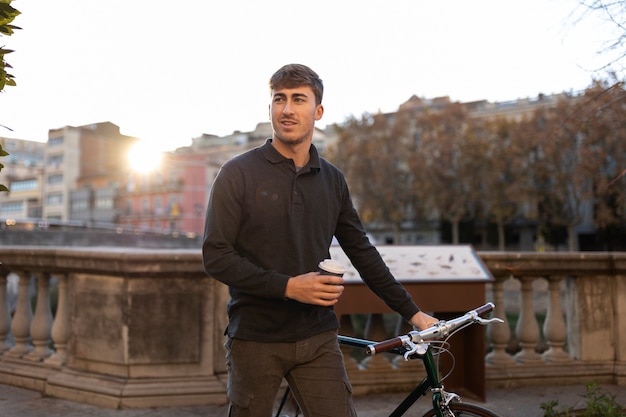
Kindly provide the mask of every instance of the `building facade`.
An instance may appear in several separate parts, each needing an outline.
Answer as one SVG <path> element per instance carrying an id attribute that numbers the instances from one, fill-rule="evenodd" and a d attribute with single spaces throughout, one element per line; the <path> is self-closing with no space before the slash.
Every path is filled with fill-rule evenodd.
<path id="1" fill-rule="evenodd" d="M 10 154 L 1 160 L 4 167 L 0 174 L 0 184 L 6 185 L 10 191 L 0 193 L 0 219 L 4 219 L 4 223 L 11 223 L 16 219 L 40 219 L 42 215 L 42 201 L 45 143 L 0 137 L 2 148 Z"/>
<path id="2" fill-rule="evenodd" d="M 45 160 L 43 197 L 44 201 L 43 218 L 47 220 L 96 222 L 109 223 L 114 222 L 117 213 L 115 195 L 120 183 L 128 173 L 126 155 L 138 138 L 122 135 L 118 126 L 108 121 L 79 127 L 68 126 L 50 131 L 45 153 Z"/>

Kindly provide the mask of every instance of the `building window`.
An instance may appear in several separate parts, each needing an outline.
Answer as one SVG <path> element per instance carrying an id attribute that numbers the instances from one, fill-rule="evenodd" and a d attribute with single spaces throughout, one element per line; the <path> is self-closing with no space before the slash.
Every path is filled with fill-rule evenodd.
<path id="1" fill-rule="evenodd" d="M 113 207 L 113 200 L 109 197 L 97 197 L 95 203 L 95 207 L 98 209 L 112 209 Z"/>
<path id="2" fill-rule="evenodd" d="M 72 203 L 72 210 L 76 212 L 81 211 L 85 211 L 89 209 L 88 202 L 87 200 L 83 199 L 77 199 L 79 200 L 74 200 Z"/>
<path id="3" fill-rule="evenodd" d="M 63 201 L 63 195 L 59 193 L 55 193 L 53 194 L 49 194 L 46 198 L 46 204 L 51 205 L 61 205 Z"/>
<path id="4" fill-rule="evenodd" d="M 48 176 L 47 180 L 47 184 L 49 185 L 53 185 L 60 184 L 63 182 L 63 175 L 61 174 L 56 174 Z"/>
<path id="5" fill-rule="evenodd" d="M 10 214 L 19 213 L 23 212 L 24 208 L 24 201 L 11 201 L 13 202 L 9 202 L 3 203 L 0 207 L 0 212 L 3 214 Z"/>
<path id="6" fill-rule="evenodd" d="M 163 211 L 162 198 L 160 197 L 155 197 L 154 202 L 154 207 L 155 215 L 163 215 Z"/>
<path id="7" fill-rule="evenodd" d="M 47 160 L 47 166 L 55 168 L 57 168 L 61 166 L 63 162 L 63 155 L 61 154 L 59 155 L 50 155 Z"/>
<path id="8" fill-rule="evenodd" d="M 11 192 L 20 192 L 37 190 L 39 187 L 39 183 L 37 179 L 29 179 L 27 180 L 23 180 L 11 182 L 10 189 L 11 187 Z"/>
<path id="9" fill-rule="evenodd" d="M 64 137 L 62 136 L 58 136 L 60 137 L 56 137 L 50 138 L 48 140 L 48 145 L 51 146 L 55 146 L 62 145 L 64 142 Z"/>

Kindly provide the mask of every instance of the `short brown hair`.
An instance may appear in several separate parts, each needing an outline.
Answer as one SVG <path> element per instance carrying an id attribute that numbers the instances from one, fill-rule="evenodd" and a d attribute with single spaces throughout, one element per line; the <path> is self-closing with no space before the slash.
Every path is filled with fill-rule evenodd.
<path id="1" fill-rule="evenodd" d="M 280 89 L 287 88 L 294 88 L 303 86 L 307 86 L 311 87 L 315 95 L 316 103 L 318 105 L 322 103 L 323 93 L 323 82 L 315 72 L 307 66 L 300 64 L 289 64 L 282 67 L 273 74 L 269 82 L 270 92 Z"/>

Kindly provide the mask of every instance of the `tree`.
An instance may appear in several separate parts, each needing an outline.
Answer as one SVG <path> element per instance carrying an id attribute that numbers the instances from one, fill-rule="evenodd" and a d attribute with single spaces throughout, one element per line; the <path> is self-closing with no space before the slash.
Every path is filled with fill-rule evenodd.
<path id="1" fill-rule="evenodd" d="M 625 187 L 623 182 L 618 182 L 626 164 L 626 151 L 624 138 L 626 134 L 626 94 L 620 82 L 597 81 L 581 96 L 559 101 L 556 106 L 537 110 L 531 117 L 521 122 L 514 132 L 515 141 L 522 152 L 517 155 L 518 170 L 527 172 L 529 177 L 521 182 L 527 185 L 519 190 L 526 200 L 537 207 L 536 217 L 539 221 L 539 232 L 554 246 L 567 240 L 568 251 L 579 250 L 576 226 L 584 222 L 588 224 L 593 221 L 598 229 L 623 225 L 626 211 Z"/>
<path id="2" fill-rule="evenodd" d="M 593 187 L 594 197 L 594 223 L 597 229 L 610 236 L 612 229 L 624 228 L 626 216 L 626 159 L 626 105 L 626 94 L 623 83 L 606 81 L 602 82 L 597 81 L 585 94 L 586 105 L 585 110 L 586 115 L 584 128 L 581 133 L 585 141 L 582 158 L 585 162 L 585 169 Z M 612 243 L 607 239 L 607 246 Z"/>
<path id="3" fill-rule="evenodd" d="M 475 158 L 476 154 L 480 154 L 481 150 L 474 137 L 467 135 L 468 118 L 465 108 L 459 103 L 448 103 L 436 110 L 425 109 L 417 116 L 416 123 L 418 130 L 416 134 L 419 142 L 418 149 L 409 161 L 409 166 L 415 180 L 416 194 L 422 196 L 428 203 L 428 213 L 450 223 L 452 227 L 452 243 L 456 244 L 460 243 L 460 222 L 473 217 L 479 190 L 477 171 L 480 167 L 481 160 Z"/>
<path id="4" fill-rule="evenodd" d="M 482 145 L 477 148 L 478 153 L 473 156 L 480 164 L 480 168 L 476 173 L 479 177 L 480 190 L 479 205 L 484 218 L 496 225 L 498 250 L 504 251 L 506 246 L 505 233 L 505 226 L 511 222 L 518 213 L 518 206 L 525 202 L 523 198 L 522 187 L 525 182 L 523 178 L 527 171 L 520 168 L 524 153 L 514 140 L 515 122 L 504 118 L 499 118 L 495 120 L 482 120 L 472 119 L 470 135 L 475 137 L 474 142 L 480 141 Z"/>
<path id="5" fill-rule="evenodd" d="M 13 0 L 0 0 L 0 36 L 9 36 L 13 34 L 15 29 L 20 29 L 16 26 L 12 25 L 13 20 L 21 13 L 10 5 Z M 13 75 L 6 71 L 12 67 L 5 60 L 5 56 L 13 51 L 12 50 L 6 49 L 2 46 L 0 46 L 0 92 L 4 90 L 5 86 L 15 86 L 16 84 Z M 9 154 L 4 150 L 3 150 L 0 143 L 0 157 L 4 157 Z M 5 185 L 0 184 L 0 192 L 9 190 Z M 0 171 L 5 166 L 0 163 Z"/>
<path id="6" fill-rule="evenodd" d="M 395 240 L 399 241 L 400 226 L 410 215 L 410 210 L 414 203 L 415 197 L 412 192 L 411 175 L 407 167 L 406 136 L 406 128 L 401 115 L 397 115 L 390 120 L 387 115 L 381 114 L 372 115 L 364 114 L 360 120 L 354 119 L 349 120 L 344 127 L 340 129 L 338 146 L 333 156 L 333 162 L 343 170 L 347 177 L 355 202 L 365 223 L 376 222 L 391 227 L 395 233 Z"/>
<path id="7" fill-rule="evenodd" d="M 525 146 L 527 154 L 526 162 L 531 176 L 527 182 L 525 193 L 536 204 L 539 223 L 539 233 L 554 245 L 560 244 L 563 237 L 567 237 L 569 250 L 578 250 L 578 243 L 576 239 L 575 226 L 582 222 L 586 214 L 587 203 L 593 199 L 592 186 L 581 154 L 585 144 L 581 135 L 582 121 L 580 115 L 574 115 L 577 109 L 571 100 L 560 100 L 556 106 L 541 108 L 534 112 L 533 116 L 521 124 L 518 138 L 519 142 L 527 142 Z"/>

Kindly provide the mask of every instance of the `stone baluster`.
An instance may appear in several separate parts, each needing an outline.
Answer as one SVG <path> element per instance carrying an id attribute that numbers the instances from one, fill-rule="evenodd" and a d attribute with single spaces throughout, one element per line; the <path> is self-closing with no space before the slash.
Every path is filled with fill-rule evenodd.
<path id="1" fill-rule="evenodd" d="M 504 320 L 504 323 L 490 323 L 487 328 L 488 343 L 492 349 L 490 353 L 486 356 L 485 360 L 487 365 L 500 365 L 513 364 L 514 360 L 506 351 L 511 335 L 511 333 L 505 312 L 504 297 L 504 281 L 511 277 L 505 276 L 497 277 L 493 283 L 493 294 L 495 306 L 492 317 L 496 317 Z"/>
<path id="2" fill-rule="evenodd" d="M 9 308 L 7 300 L 7 293 L 8 271 L 0 265 L 0 356 L 5 351 L 9 349 L 11 345 L 8 340 L 11 324 Z"/>
<path id="3" fill-rule="evenodd" d="M 562 309 L 560 297 L 561 283 L 564 277 L 558 276 L 548 276 L 549 286 L 549 301 L 547 313 L 543 328 L 545 338 L 549 347 L 547 351 L 543 353 L 544 360 L 551 362 L 565 362 L 573 360 L 565 350 L 564 348 L 567 338 L 567 331 Z"/>
<path id="4" fill-rule="evenodd" d="M 36 309 L 30 327 L 30 331 L 34 348 L 25 358 L 32 361 L 41 361 L 50 356 L 52 352 L 49 347 L 52 322 L 52 317 L 50 299 L 50 274 L 45 272 L 38 275 L 37 282 L 37 298 Z"/>
<path id="5" fill-rule="evenodd" d="M 18 292 L 18 298 L 16 308 L 11 326 L 11 331 L 14 337 L 15 345 L 4 354 L 9 357 L 20 358 L 32 350 L 30 331 L 30 325 L 32 318 L 32 311 L 30 303 L 30 272 L 24 272 L 19 273 Z"/>
<path id="6" fill-rule="evenodd" d="M 515 355 L 515 360 L 520 363 L 535 363 L 542 362 L 541 356 L 536 351 L 536 347 L 538 343 L 540 334 L 539 327 L 536 317 L 533 304 L 533 281 L 537 278 L 530 276 L 522 276 L 518 277 L 521 282 L 521 298 L 520 312 L 516 328 L 516 334 L 522 350 Z"/>
<path id="7" fill-rule="evenodd" d="M 55 351 L 51 357 L 47 358 L 44 362 L 46 366 L 59 369 L 66 364 L 67 358 L 67 347 L 69 336 L 69 312 L 67 303 L 68 297 L 68 276 L 64 274 L 58 277 L 58 293 L 57 308 L 52 328 L 51 336 L 54 343 Z"/>

